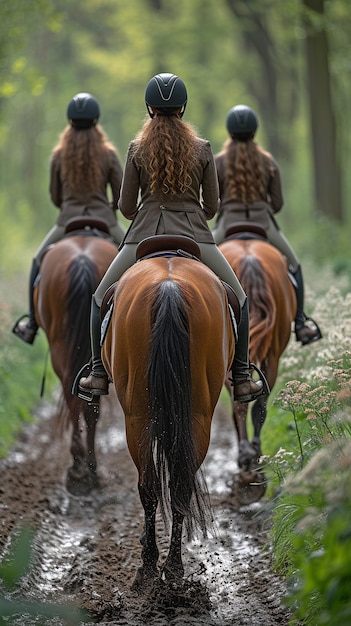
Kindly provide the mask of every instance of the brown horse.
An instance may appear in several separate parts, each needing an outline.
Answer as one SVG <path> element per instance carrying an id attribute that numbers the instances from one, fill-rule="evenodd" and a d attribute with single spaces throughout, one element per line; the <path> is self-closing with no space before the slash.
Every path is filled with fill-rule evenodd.
<path id="1" fill-rule="evenodd" d="M 291 334 L 291 328 L 296 312 L 296 302 L 295 291 L 289 277 L 286 260 L 279 251 L 266 241 L 252 239 L 229 239 L 218 246 L 237 275 L 248 297 L 250 321 L 250 361 L 260 367 L 266 378 L 271 392 L 277 379 L 279 360 L 289 341 Z M 248 405 L 233 401 L 233 418 L 238 436 L 239 446 L 238 462 L 240 470 L 240 478 L 237 484 L 239 500 L 245 503 L 258 500 L 265 492 L 265 481 L 263 472 L 259 468 L 259 459 L 262 453 L 260 434 L 267 415 L 268 395 L 262 395 L 252 404 L 251 415 L 253 426 L 253 439 L 248 441 L 247 424 Z"/>
<path id="2" fill-rule="evenodd" d="M 62 385 L 62 393 L 60 413 L 61 423 L 66 426 L 72 424 L 71 452 L 74 464 L 68 470 L 66 484 L 68 490 L 75 495 L 85 494 L 98 485 L 94 445 L 96 424 L 99 416 L 99 404 L 90 405 L 71 394 L 73 382 L 78 372 L 91 357 L 89 323 L 91 297 L 107 268 L 117 253 L 117 247 L 105 237 L 89 235 L 89 230 L 86 235 L 81 233 L 64 238 L 49 249 L 44 256 L 41 264 L 38 283 L 35 289 L 35 313 L 38 324 L 45 331 L 48 341 L 53 368 Z M 82 442 L 80 416 L 84 416 L 86 424 L 86 447 Z"/>
<path id="3" fill-rule="evenodd" d="M 226 292 L 221 282 L 209 268 L 197 260 L 175 256 L 161 257 L 140 260 L 126 272 L 118 282 L 114 297 L 114 307 L 102 352 L 104 364 L 112 380 L 125 415 L 127 444 L 138 473 L 138 489 L 145 516 L 144 531 L 140 540 L 142 545 L 142 562 L 133 584 L 135 590 L 159 574 L 157 566 L 159 554 L 156 541 L 155 518 L 158 504 L 165 520 L 171 510 L 172 526 L 169 552 L 162 569 L 163 575 L 167 581 L 180 581 L 184 572 L 181 553 L 181 538 L 184 519 L 190 537 L 195 523 L 205 532 L 209 504 L 198 483 L 202 475 L 198 471 L 208 450 L 212 417 L 234 355 L 234 335 L 228 309 Z"/>

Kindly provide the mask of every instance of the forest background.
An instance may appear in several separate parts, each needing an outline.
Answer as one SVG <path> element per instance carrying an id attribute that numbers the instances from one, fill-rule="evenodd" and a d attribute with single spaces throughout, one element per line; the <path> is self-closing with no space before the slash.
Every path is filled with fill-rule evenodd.
<path id="1" fill-rule="evenodd" d="M 129 142 L 140 127 L 145 115 L 144 92 L 147 81 L 157 72 L 168 71 L 181 75 L 188 88 L 189 101 L 185 116 L 212 145 L 214 152 L 219 150 L 227 137 L 225 122 L 227 111 L 236 104 L 244 103 L 256 110 L 261 124 L 255 139 L 275 156 L 281 168 L 285 203 L 278 222 L 302 259 L 311 258 L 320 266 L 331 262 L 335 271 L 350 271 L 351 262 L 349 250 L 351 177 L 347 176 L 350 165 L 350 133 L 345 132 L 346 112 L 350 110 L 351 35 L 351 17 L 348 0 L 178 0 L 74 0 L 14 0 L 0 6 L 0 216 L 1 220 L 0 243 L 1 278 L 28 269 L 31 257 L 45 234 L 57 219 L 57 210 L 51 203 L 48 191 L 50 153 L 66 123 L 66 110 L 69 99 L 77 92 L 88 91 L 95 95 L 101 106 L 101 123 L 124 161 Z"/>

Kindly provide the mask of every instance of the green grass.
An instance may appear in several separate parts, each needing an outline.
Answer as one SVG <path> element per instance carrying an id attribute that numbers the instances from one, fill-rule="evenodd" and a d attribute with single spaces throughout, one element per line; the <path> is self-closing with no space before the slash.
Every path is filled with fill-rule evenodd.
<path id="1" fill-rule="evenodd" d="M 46 376 L 44 389 L 45 397 L 50 397 L 57 383 L 57 379 L 53 372 L 49 358 L 45 369 L 45 364 L 47 356 L 47 341 L 42 331 L 39 332 L 35 342 L 31 347 L 20 340 L 11 332 L 12 326 L 18 314 L 18 310 L 6 303 L 0 301 L 0 448 L 0 456 L 4 456 L 13 443 L 25 424 L 33 420 L 33 414 L 35 409 L 41 401 L 41 391 L 44 373 Z"/>

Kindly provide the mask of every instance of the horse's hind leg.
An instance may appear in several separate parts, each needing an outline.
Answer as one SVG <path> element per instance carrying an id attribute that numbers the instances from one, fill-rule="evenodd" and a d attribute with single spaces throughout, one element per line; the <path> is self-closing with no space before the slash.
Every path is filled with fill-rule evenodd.
<path id="1" fill-rule="evenodd" d="M 264 395 L 259 397 L 253 405 L 251 413 L 254 432 L 252 444 L 257 453 L 257 459 L 262 455 L 261 444 L 261 431 L 267 416 L 268 395 Z M 278 372 L 278 365 L 279 359 L 274 354 L 270 353 L 261 365 L 271 391 L 275 384 Z"/>
<path id="2" fill-rule="evenodd" d="M 251 463 L 257 457 L 256 452 L 248 438 L 247 427 L 248 405 L 246 404 L 238 402 L 233 402 L 233 420 L 238 438 L 238 462 L 239 468 L 245 471 L 250 469 Z"/>
<path id="3" fill-rule="evenodd" d="M 96 470 L 95 448 L 94 450 L 96 425 L 99 414 L 99 406 L 95 407 L 88 405 L 84 403 L 87 434 L 87 447 L 83 445 L 80 409 L 81 402 L 74 398 L 74 402 L 70 407 L 72 427 L 71 449 L 71 453 L 73 460 L 73 464 L 68 470 L 66 484 L 68 491 L 74 495 L 86 495 L 90 493 L 92 489 L 98 486 L 98 480 Z"/>
<path id="4" fill-rule="evenodd" d="M 154 490 L 148 488 L 140 482 L 138 486 L 139 490 L 140 499 L 144 509 L 145 519 L 144 530 L 140 539 L 142 547 L 141 555 L 143 564 L 138 570 L 132 586 L 132 590 L 137 590 L 142 589 L 145 585 L 150 584 L 151 580 L 159 576 L 157 564 L 159 553 L 156 542 L 156 511 L 158 503 L 157 497 Z"/>
<path id="5" fill-rule="evenodd" d="M 95 451 L 95 444 L 96 428 L 100 412 L 100 403 L 85 406 L 84 415 L 87 426 L 87 464 L 88 478 L 92 489 L 99 487 L 99 482 L 97 472 L 97 465 Z"/>
<path id="6" fill-rule="evenodd" d="M 186 485 L 173 476 L 170 480 L 172 519 L 172 531 L 169 551 L 163 569 L 163 574 L 167 581 L 172 582 L 180 582 L 184 575 L 184 569 L 182 561 L 182 532 L 184 519 L 184 515 L 183 511 L 190 511 L 190 506 L 193 488 L 191 485 Z M 178 501 L 178 507 L 174 504 Z M 179 502 L 181 502 L 181 510 L 180 510 Z"/>
<path id="7" fill-rule="evenodd" d="M 262 455 L 261 446 L 261 436 L 260 434 L 267 415 L 267 396 L 262 396 L 256 400 L 252 407 L 251 414 L 254 431 L 252 440 L 252 444 L 257 454 L 257 459 Z"/>
<path id="8" fill-rule="evenodd" d="M 88 492 L 87 485 L 84 485 L 87 473 L 86 462 L 86 452 L 82 442 L 80 422 L 79 415 L 73 415 L 71 420 L 72 422 L 72 433 L 70 451 L 73 459 L 73 463 L 67 472 L 66 486 L 69 492 L 75 495 L 83 495 Z"/>
<path id="9" fill-rule="evenodd" d="M 173 511 L 172 532 L 169 552 L 163 567 L 163 573 L 167 581 L 172 582 L 180 581 L 184 575 L 184 569 L 182 561 L 181 546 L 182 532 L 184 515 L 178 512 Z"/>

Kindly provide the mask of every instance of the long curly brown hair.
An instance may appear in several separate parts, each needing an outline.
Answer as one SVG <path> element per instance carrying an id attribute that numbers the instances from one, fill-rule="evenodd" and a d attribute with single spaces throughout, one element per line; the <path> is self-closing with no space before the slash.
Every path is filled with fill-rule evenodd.
<path id="1" fill-rule="evenodd" d="M 97 188 L 102 183 L 103 171 L 100 164 L 108 157 L 108 151 L 116 151 L 115 147 L 108 139 L 101 126 L 95 126 L 85 129 L 78 129 L 69 125 L 65 129 L 61 134 L 58 142 L 52 152 L 52 159 L 60 159 L 61 174 L 63 179 L 66 180 L 69 187 L 81 192 L 88 193 Z"/>
<path id="2" fill-rule="evenodd" d="M 177 115 L 166 116 L 157 114 L 154 118 L 146 120 L 143 127 L 136 137 L 134 158 L 137 165 L 147 169 L 150 175 L 150 189 L 151 193 L 159 191 L 171 197 L 172 196 L 184 193 L 191 184 L 192 180 L 189 173 L 196 158 L 197 151 L 196 130 L 189 124 L 184 122 Z"/>
<path id="3" fill-rule="evenodd" d="M 241 202 L 248 203 L 255 201 L 259 198 L 266 199 L 267 194 L 264 164 L 265 159 L 270 156 L 268 152 L 264 151 L 258 144 L 251 139 L 244 142 L 228 138 L 224 145 L 223 149 L 225 153 L 226 163 L 226 172 L 232 197 Z"/>

